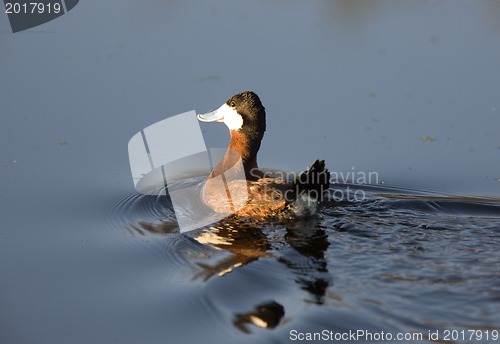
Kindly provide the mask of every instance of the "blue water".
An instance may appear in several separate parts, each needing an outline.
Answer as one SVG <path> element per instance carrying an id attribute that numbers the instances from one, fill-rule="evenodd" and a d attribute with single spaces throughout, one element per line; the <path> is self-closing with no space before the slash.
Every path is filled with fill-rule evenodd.
<path id="1" fill-rule="evenodd" d="M 155 281 L 151 287 L 159 304 L 161 299 L 170 300 L 164 314 L 159 315 L 149 308 L 140 316 L 146 319 L 161 317 L 168 325 L 172 314 L 180 315 L 178 320 L 160 330 L 169 333 L 185 323 L 196 325 L 196 333 L 186 332 L 180 337 L 189 342 L 197 342 L 199 333 L 203 333 L 204 341 L 233 342 L 285 343 L 302 334 L 329 331 L 338 335 L 363 330 L 375 335 L 383 333 L 395 337 L 399 334 L 422 336 L 422 342 L 432 342 L 429 333 L 438 333 L 442 341 L 450 331 L 465 331 L 467 336 L 453 342 L 479 342 L 475 336 L 483 335 L 482 342 L 492 342 L 500 323 L 499 300 L 500 295 L 498 247 L 500 243 L 500 199 L 454 197 L 427 192 L 376 186 L 365 186 L 350 184 L 336 184 L 330 189 L 331 202 L 326 202 L 318 216 L 290 222 L 265 222 L 230 218 L 198 230 L 180 234 L 169 198 L 164 196 L 129 195 L 111 207 L 108 214 L 116 235 L 144 254 L 153 256 L 154 266 L 136 267 Z M 200 323 L 190 321 L 193 314 L 203 319 Z M 372 342 L 364 335 L 357 338 L 358 342 Z M 363 199 L 354 200 L 353 193 L 364 194 Z"/>
<path id="2" fill-rule="evenodd" d="M 427 335 L 399 342 L 426 342 L 434 332 L 447 343 L 495 343 L 492 332 L 500 329 L 500 202 L 500 67 L 500 3 L 496 1 L 352 1 L 348 0 L 290 1 L 179 1 L 85 0 L 64 15 L 39 27 L 13 34 L 6 15 L 0 12 L 0 344 L 114 343 L 299 343 L 299 337 L 325 330 L 338 335 L 354 330 Z M 330 199 L 317 218 L 285 223 L 262 223 L 227 219 L 197 231 L 179 234 L 169 199 L 141 196 L 134 191 L 126 143 L 138 131 L 165 118 L 189 111 L 205 112 L 217 108 L 231 95 L 244 89 L 257 92 L 268 112 L 267 129 L 258 158 L 261 167 L 300 172 L 316 159 L 324 159 L 338 182 L 330 190 Z M 209 123 L 201 127 L 208 148 L 228 146 L 227 128 Z M 371 338 L 357 338 L 361 344 Z M 371 180 L 356 180 L 371 175 Z"/>

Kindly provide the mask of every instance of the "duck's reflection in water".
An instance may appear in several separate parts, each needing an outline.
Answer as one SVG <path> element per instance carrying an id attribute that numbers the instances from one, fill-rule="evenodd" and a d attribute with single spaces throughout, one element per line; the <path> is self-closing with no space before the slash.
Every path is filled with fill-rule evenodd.
<path id="1" fill-rule="evenodd" d="M 294 273 L 296 283 L 312 297 L 311 301 L 317 304 L 322 304 L 327 289 L 331 284 L 331 276 L 328 270 L 327 260 L 325 256 L 329 244 L 327 235 L 322 227 L 320 219 L 308 219 L 310 220 L 294 221 L 286 226 L 285 242 L 295 251 L 293 255 L 281 255 L 278 259 Z"/>
<path id="2" fill-rule="evenodd" d="M 321 219 L 317 218 L 290 221 L 286 223 L 272 224 L 234 218 L 228 218 L 196 236 L 195 240 L 203 244 L 208 244 L 214 247 L 232 253 L 229 257 L 224 258 L 211 265 L 204 262 L 197 262 L 198 266 L 202 269 L 196 277 L 206 280 L 216 275 L 221 276 L 240 266 L 250 263 L 262 257 L 274 257 L 292 272 L 296 283 L 311 296 L 309 301 L 319 304 L 323 303 L 323 299 L 327 289 L 331 282 L 325 254 L 329 245 L 327 236 L 321 225 Z M 273 240 L 272 234 L 274 229 L 286 233 L 278 240 Z M 269 230 L 272 225 L 273 230 Z"/>
<path id="3" fill-rule="evenodd" d="M 215 275 L 222 276 L 236 268 L 256 260 L 261 257 L 270 256 L 271 244 L 267 236 L 262 229 L 258 227 L 258 223 L 249 220 L 247 221 L 231 217 L 220 222 L 204 230 L 193 238 L 201 244 L 209 245 L 215 248 L 231 253 L 229 256 L 218 261 L 211 265 L 204 262 L 199 262 L 195 263 L 202 269 L 194 278 L 202 278 L 206 281 Z"/>
<path id="4" fill-rule="evenodd" d="M 207 281 L 212 278 L 221 277 L 240 267 L 254 262 L 263 257 L 273 257 L 292 274 L 295 282 L 308 295 L 304 301 L 322 305 L 328 287 L 332 284 L 325 255 L 329 245 L 327 235 L 321 225 L 322 220 L 318 218 L 311 218 L 286 222 L 273 223 L 229 217 L 195 234 L 192 238 L 202 244 L 224 251 L 228 255 L 216 256 L 218 260 L 214 261 L 213 257 L 198 259 L 194 262 L 199 269 L 192 278 Z M 261 327 L 271 329 L 277 326 L 285 311 L 283 306 L 273 301 L 263 303 L 259 301 L 251 312 L 235 314 L 233 322 L 236 327 L 243 332 L 249 332 L 247 325 L 251 324 Z M 152 225 L 142 221 L 139 225 L 143 231 L 152 232 L 156 234 L 171 232 L 169 224 Z"/>
<path id="5" fill-rule="evenodd" d="M 268 302 L 257 305 L 253 311 L 245 313 L 239 313 L 235 315 L 233 323 L 236 328 L 245 333 L 249 333 L 251 332 L 248 327 L 248 325 L 252 324 L 259 327 L 268 329 L 272 329 L 276 327 L 284 316 L 285 312 L 283 306 L 273 300 Z"/>

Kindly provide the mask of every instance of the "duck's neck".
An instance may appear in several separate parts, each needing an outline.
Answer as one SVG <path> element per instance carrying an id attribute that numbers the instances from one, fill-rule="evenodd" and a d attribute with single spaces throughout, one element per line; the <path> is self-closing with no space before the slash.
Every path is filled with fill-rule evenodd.
<path id="1" fill-rule="evenodd" d="M 260 146 L 260 139 L 256 142 L 240 131 L 234 130 L 230 130 L 231 138 L 228 148 L 223 158 L 216 166 L 210 174 L 210 179 L 221 174 L 234 166 L 241 159 L 246 179 L 249 180 L 256 180 L 263 177 L 264 173 L 259 168 L 257 164 L 257 153 Z"/>

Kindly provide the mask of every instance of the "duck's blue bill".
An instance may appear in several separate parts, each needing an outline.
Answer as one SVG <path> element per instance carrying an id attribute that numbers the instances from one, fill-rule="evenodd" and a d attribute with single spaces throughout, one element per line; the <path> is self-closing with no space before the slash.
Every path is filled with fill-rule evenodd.
<path id="1" fill-rule="evenodd" d="M 224 119 L 224 117 L 218 110 L 211 112 L 197 115 L 198 120 L 205 122 L 215 122 L 213 121 L 222 122 Z"/>

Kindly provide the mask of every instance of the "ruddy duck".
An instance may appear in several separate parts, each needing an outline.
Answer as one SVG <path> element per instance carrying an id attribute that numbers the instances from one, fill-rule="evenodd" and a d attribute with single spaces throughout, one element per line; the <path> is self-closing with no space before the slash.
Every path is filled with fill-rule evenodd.
<path id="1" fill-rule="evenodd" d="M 282 178 L 273 178 L 262 171 L 257 165 L 257 156 L 266 127 L 266 111 L 259 98 L 254 92 L 246 91 L 234 95 L 230 98 L 218 109 L 209 113 L 196 115 L 199 120 L 205 122 L 224 122 L 230 131 L 230 140 L 228 148 L 224 156 L 211 172 L 204 188 L 203 199 L 215 212 L 233 214 L 244 217 L 261 219 L 268 218 L 293 218 L 315 214 L 323 194 L 330 187 L 330 173 L 326 168 L 323 160 L 316 160 L 310 168 L 289 181 Z"/>

